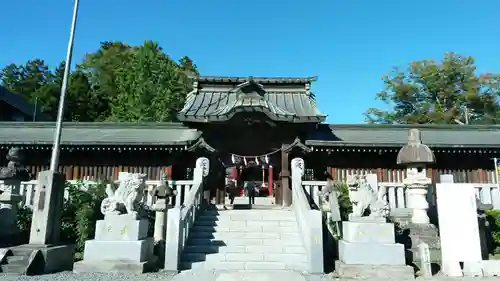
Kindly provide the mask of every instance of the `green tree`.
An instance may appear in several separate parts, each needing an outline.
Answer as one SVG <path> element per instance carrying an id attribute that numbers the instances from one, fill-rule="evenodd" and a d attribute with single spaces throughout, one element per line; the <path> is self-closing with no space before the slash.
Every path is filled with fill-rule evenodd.
<path id="1" fill-rule="evenodd" d="M 1 76 L 2 85 L 12 92 L 23 96 L 33 103 L 36 103 L 43 112 L 52 115 L 57 105 L 57 88 L 54 82 L 54 73 L 51 72 L 43 60 L 39 59 L 35 59 L 29 61 L 22 65 L 11 64 L 2 69 Z"/>
<path id="2" fill-rule="evenodd" d="M 64 117 L 66 121 L 102 121 L 106 120 L 123 121 L 154 121 L 158 122 L 175 120 L 176 113 L 180 110 L 184 102 L 185 95 L 191 90 L 193 78 L 199 75 L 196 65 L 189 57 L 185 56 L 176 62 L 166 55 L 158 45 L 151 41 L 147 41 L 141 46 L 130 46 L 121 42 L 103 42 L 97 51 L 87 54 L 84 60 L 70 73 Z M 32 103 L 37 103 L 40 110 L 56 118 L 65 64 L 61 62 L 53 71 L 40 59 L 35 59 L 21 65 L 11 64 L 2 69 L 0 77 L 3 86 L 13 92 L 24 96 Z"/>
<path id="3" fill-rule="evenodd" d="M 129 61 L 133 54 L 134 48 L 122 42 L 111 42 L 107 41 L 101 43 L 100 48 L 95 52 L 87 54 L 82 63 L 78 65 L 78 71 L 82 71 L 89 79 L 91 89 L 89 96 L 96 102 L 94 110 L 100 113 L 93 120 L 100 121 L 108 119 L 111 114 L 111 104 L 116 97 L 118 92 L 116 82 L 116 76 L 121 67 Z"/>
<path id="4" fill-rule="evenodd" d="M 442 61 L 424 60 L 410 63 L 407 69 L 395 68 L 390 74 L 383 76 L 384 88 L 375 98 L 382 101 L 392 109 L 386 110 L 371 107 L 365 114 L 366 120 L 371 123 L 400 124 L 424 124 L 428 123 L 441 124 L 454 124 L 468 120 L 470 124 L 494 124 L 500 121 L 500 109 L 498 98 L 500 91 L 499 75 L 491 74 L 477 75 L 474 58 L 453 53 L 446 53 Z"/>
<path id="5" fill-rule="evenodd" d="M 123 63 L 116 74 L 116 78 L 117 94 L 111 105 L 111 120 L 120 121 L 132 121 L 139 122 L 143 121 L 162 122 L 175 120 L 176 114 L 182 106 L 186 95 L 189 91 L 191 86 L 187 78 L 186 70 L 191 71 L 196 69 L 194 65 L 190 59 L 186 57 L 185 62 L 190 62 L 183 65 L 186 69 L 182 69 L 179 65 L 164 53 L 157 43 L 150 41 L 146 41 L 143 46 L 135 48 L 129 61 Z"/>

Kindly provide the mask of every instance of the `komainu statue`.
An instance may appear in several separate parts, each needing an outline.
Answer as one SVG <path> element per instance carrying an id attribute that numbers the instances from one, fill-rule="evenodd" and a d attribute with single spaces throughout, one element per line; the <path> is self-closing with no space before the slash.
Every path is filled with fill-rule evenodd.
<path id="1" fill-rule="evenodd" d="M 386 188 L 382 187 L 377 193 L 374 188 L 369 185 L 365 177 L 360 175 L 357 175 L 352 177 L 348 183 L 349 187 L 349 196 L 352 203 L 353 211 L 351 216 L 357 217 L 361 217 L 367 209 L 370 210 L 370 217 L 382 217 L 386 218 L 389 214 L 389 203 L 385 200 Z"/>
<path id="2" fill-rule="evenodd" d="M 112 185 L 108 185 L 106 189 L 106 193 L 108 197 L 103 200 L 101 204 L 101 211 L 104 215 L 111 214 L 135 214 L 137 217 L 137 208 L 138 204 L 142 199 L 144 195 L 145 186 L 145 174 L 138 174 L 128 173 L 121 179 L 117 190 L 113 189 Z"/>

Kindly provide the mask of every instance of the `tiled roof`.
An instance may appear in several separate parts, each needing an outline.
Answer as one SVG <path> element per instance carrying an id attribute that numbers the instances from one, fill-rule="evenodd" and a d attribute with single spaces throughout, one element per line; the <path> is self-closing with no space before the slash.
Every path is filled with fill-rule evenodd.
<path id="1" fill-rule="evenodd" d="M 179 145 L 186 145 L 197 139 L 202 134 L 199 131 L 182 126 L 180 123 L 154 123 L 150 124 L 112 123 L 68 123 L 63 124 L 62 137 L 62 145 L 156 145 L 160 146 Z M 21 145 L 52 145 L 55 128 L 55 123 L 51 122 L 0 122 L 0 144 Z"/>
<path id="2" fill-rule="evenodd" d="M 0 86 L 0 101 L 4 101 L 8 104 L 25 114 L 32 117 L 34 112 L 35 106 L 28 101 L 27 99 L 20 95 L 11 92 L 4 87 Z M 36 115 L 36 119 L 42 121 L 46 121 L 51 120 L 49 116 L 43 113 L 37 108 Z"/>
<path id="3" fill-rule="evenodd" d="M 255 82 L 261 84 L 304 84 L 316 81 L 317 77 L 313 76 L 313 77 L 257 77 L 237 77 L 215 76 L 201 76 L 196 80 L 200 83 L 233 83 L 238 84 L 246 82 L 251 79 Z"/>
<path id="4" fill-rule="evenodd" d="M 298 122 L 320 122 L 325 120 L 326 116 L 320 113 L 309 89 L 309 84 L 314 78 L 248 78 L 244 80 L 240 77 L 200 77 L 195 85 L 195 90 L 188 94 L 184 107 L 178 115 L 179 121 L 190 122 L 202 122 L 225 121 L 230 120 L 237 112 L 263 112 L 275 121 Z"/>
<path id="5" fill-rule="evenodd" d="M 315 133 L 306 141 L 306 145 L 315 146 L 357 146 L 364 147 L 375 146 L 400 147 L 407 143 L 409 129 L 416 128 L 421 131 L 422 142 L 430 147 L 475 147 L 479 148 L 484 147 L 500 147 L 500 126 L 447 125 L 353 125 L 326 125 L 321 125 Z"/>

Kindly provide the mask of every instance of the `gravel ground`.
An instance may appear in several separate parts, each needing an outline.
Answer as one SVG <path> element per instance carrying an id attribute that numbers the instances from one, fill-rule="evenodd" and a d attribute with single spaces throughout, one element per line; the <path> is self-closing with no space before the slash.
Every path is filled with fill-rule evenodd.
<path id="1" fill-rule="evenodd" d="M 76 274 L 72 272 L 64 272 L 53 274 L 34 276 L 26 276 L 6 275 L 0 274 L 0 281 L 91 281 L 89 280 L 98 281 L 168 281 L 214 281 L 224 272 L 220 271 L 184 271 L 177 275 L 165 272 L 141 274 L 109 273 L 80 273 Z M 332 277 L 328 275 L 322 275 L 320 276 L 305 276 L 307 281 L 321 281 L 332 280 Z M 282 281 L 278 279 L 275 281 Z"/>
<path id="2" fill-rule="evenodd" d="M 185 271 L 177 275 L 170 273 L 162 272 L 158 273 L 136 274 L 114 273 L 80 273 L 76 274 L 72 272 L 66 272 L 37 276 L 24 276 L 6 275 L 0 274 L 0 281 L 92 281 L 165 281 L 215 281 L 224 272 L 218 271 Z M 415 281 L 424 281 L 428 280 L 439 281 L 479 281 L 499 281 L 500 277 L 468 278 L 470 277 L 452 278 L 440 276 L 436 276 L 430 279 L 423 279 L 419 278 Z M 325 281 L 329 280 L 338 281 L 343 281 L 340 279 L 334 278 L 329 274 L 323 275 L 304 275 L 306 281 Z M 278 281 L 288 281 L 286 280 L 280 280 L 279 275 L 273 276 L 273 280 Z M 372 281 L 387 281 L 385 280 L 369 280 Z M 354 279 L 348 279 L 351 281 Z"/>

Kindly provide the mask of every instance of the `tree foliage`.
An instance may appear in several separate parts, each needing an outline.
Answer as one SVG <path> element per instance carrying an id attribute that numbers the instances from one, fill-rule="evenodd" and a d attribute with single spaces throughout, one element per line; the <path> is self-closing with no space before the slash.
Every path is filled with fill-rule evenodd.
<path id="1" fill-rule="evenodd" d="M 395 68 L 391 73 L 383 77 L 384 89 L 375 97 L 383 102 L 391 109 L 387 110 L 376 108 L 370 108 L 365 114 L 366 120 L 371 123 L 400 124 L 455 124 L 460 122 L 474 124 L 496 124 L 500 119 L 500 108 L 498 100 L 500 93 L 500 75 L 490 74 L 476 74 L 476 66 L 473 58 L 452 53 L 446 53 L 442 61 L 425 60 L 412 62 L 406 69 Z"/>
<path id="2" fill-rule="evenodd" d="M 197 67 L 189 57 L 184 56 L 177 62 L 172 59 L 155 43 L 147 40 L 143 45 L 133 46 L 120 42 L 103 42 L 97 51 L 87 54 L 81 63 L 70 73 L 66 104 L 66 110 L 64 117 L 66 121 L 132 121 L 136 122 L 147 121 L 174 121 L 176 114 L 183 104 L 185 96 L 191 88 L 192 76 L 198 75 Z M 14 93 L 24 96 L 39 109 L 55 119 L 57 112 L 64 68 L 64 61 L 52 70 L 40 59 L 35 59 L 19 65 L 11 64 L 3 68 L 0 73 L 0 81 L 2 86 Z"/>

